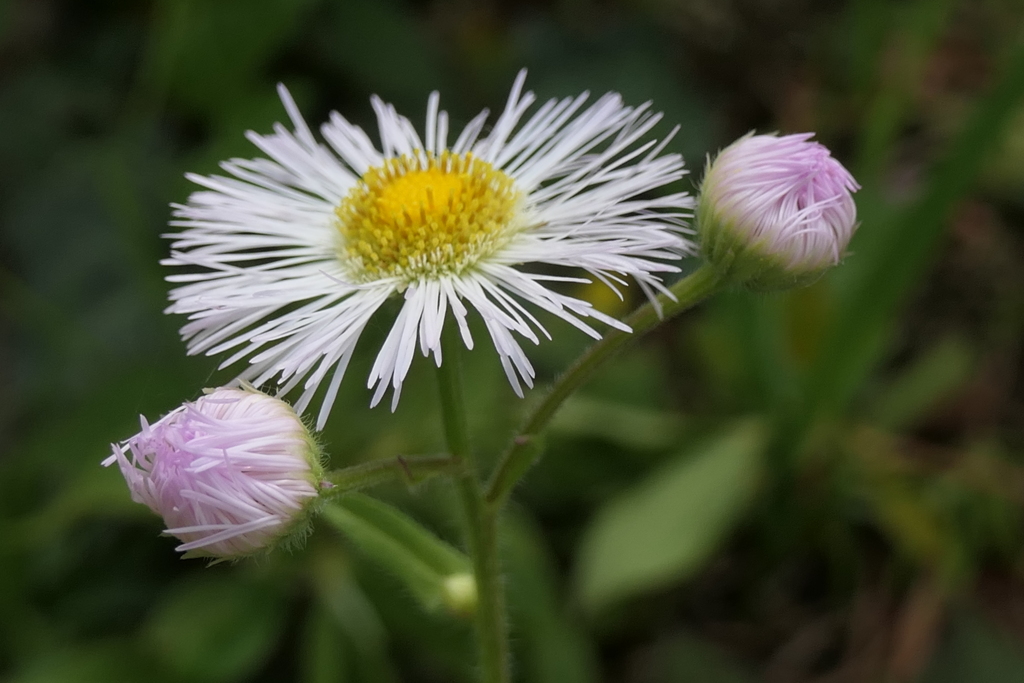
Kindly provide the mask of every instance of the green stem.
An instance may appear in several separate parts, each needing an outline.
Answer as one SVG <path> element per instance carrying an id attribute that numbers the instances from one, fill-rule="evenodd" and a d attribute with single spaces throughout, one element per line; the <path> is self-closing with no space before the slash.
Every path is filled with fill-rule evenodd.
<path id="1" fill-rule="evenodd" d="M 451 456 L 399 456 L 394 458 L 369 462 L 328 472 L 324 476 L 324 480 L 332 485 L 322 491 L 321 497 L 331 497 L 394 480 L 399 479 L 409 485 L 413 485 L 438 474 L 454 471 L 458 461 Z"/>
<path id="2" fill-rule="evenodd" d="M 623 320 L 631 327 L 632 333 L 612 330 L 583 353 L 569 369 L 559 377 L 540 403 L 535 406 L 504 453 L 486 489 L 485 503 L 499 510 L 518 481 L 543 453 L 538 443 L 540 435 L 565 400 L 583 384 L 602 365 L 644 334 L 666 320 L 690 308 L 714 292 L 723 280 L 720 272 L 708 264 L 704 264 L 670 288 L 675 300 L 661 294 L 658 298 L 663 310 L 660 316 L 654 306 L 648 303 L 640 307 Z"/>
<path id="3" fill-rule="evenodd" d="M 450 451 L 457 462 L 456 483 L 466 518 L 468 549 L 472 559 L 478 597 L 478 602 L 475 616 L 477 641 L 483 683 L 510 683 L 508 634 L 504 600 L 504 591 L 500 575 L 497 536 L 497 508 L 487 505 L 483 498 L 481 484 L 470 445 L 462 388 L 459 342 L 454 325 L 445 325 L 442 342 L 444 361 L 438 371 L 438 377 L 445 435 Z"/>

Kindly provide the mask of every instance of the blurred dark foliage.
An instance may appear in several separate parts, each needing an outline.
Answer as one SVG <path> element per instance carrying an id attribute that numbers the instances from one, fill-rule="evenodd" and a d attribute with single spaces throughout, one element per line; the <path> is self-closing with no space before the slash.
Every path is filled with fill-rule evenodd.
<path id="1" fill-rule="evenodd" d="M 529 86 L 543 97 L 617 90 L 632 104 L 653 100 L 698 179 L 705 155 L 749 130 L 816 131 L 865 186 L 858 198 L 862 227 L 845 264 L 815 286 L 774 297 L 731 291 L 663 328 L 599 377 L 556 419 L 543 463 L 528 476 L 507 519 L 505 555 L 519 680 L 531 683 L 966 681 L 1024 681 L 1024 5 L 1017 0 L 578 0 L 544 1 L 394 0 L 0 0 L 0 680 L 22 683 L 153 681 L 470 681 L 472 656 L 466 622 L 424 609 L 329 529 L 320 528 L 304 551 L 226 567 L 178 561 L 156 518 L 130 500 L 118 473 L 98 467 L 111 442 L 134 433 L 139 413 L 154 417 L 232 376 L 209 358 L 187 358 L 176 331 L 182 321 L 162 315 L 168 205 L 188 197 L 185 170 L 211 174 L 220 159 L 257 154 L 241 135 L 284 118 L 273 84 L 287 83 L 311 124 L 335 110 L 373 131 L 369 95 L 376 92 L 417 121 L 433 88 L 458 126 L 485 106 L 498 110 L 517 69 L 530 68 Z M 416 362 L 398 413 L 370 409 L 361 380 L 386 329 L 383 321 L 367 333 L 324 436 L 335 466 L 441 449 L 434 381 L 424 362 Z M 466 358 L 476 444 L 484 454 L 499 449 L 522 410 L 485 347 Z M 374 490 L 450 540 L 457 540 L 457 518 L 445 483 Z M 562 369 L 586 343 L 575 331 L 554 324 L 555 340 L 530 351 L 544 379 Z M 600 287 L 583 293 L 614 315 L 629 309 Z"/>

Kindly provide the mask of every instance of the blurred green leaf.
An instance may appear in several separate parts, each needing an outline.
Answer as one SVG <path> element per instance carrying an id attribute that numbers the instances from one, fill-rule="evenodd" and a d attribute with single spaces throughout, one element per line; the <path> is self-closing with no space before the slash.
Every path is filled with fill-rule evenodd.
<path id="1" fill-rule="evenodd" d="M 326 63 L 336 65 L 349 76 L 354 78 L 366 88 L 387 98 L 397 99 L 402 103 L 409 102 L 442 85 L 442 63 L 438 48 L 427 39 L 427 34 L 418 23 L 407 5 L 388 0 L 347 0 L 332 4 L 327 26 L 334 30 L 322 32 L 319 37 L 319 52 Z M 340 28 L 344 37 L 338 36 Z"/>
<path id="2" fill-rule="evenodd" d="M 808 410 L 815 414 L 838 410 L 848 402 L 874 364 L 893 328 L 893 317 L 927 267 L 947 226 L 951 209 L 973 185 L 993 149 L 999 144 L 1006 127 L 1024 94 L 1024 41 L 1019 41 L 1002 67 L 1002 72 L 989 92 L 976 103 L 973 113 L 930 172 L 927 186 L 916 200 L 885 223 L 865 223 L 850 248 L 857 256 L 843 265 L 840 276 L 844 288 L 837 308 L 840 312 L 810 373 L 807 401 Z"/>
<path id="3" fill-rule="evenodd" d="M 97 467 L 83 472 L 74 480 L 74 484 L 63 489 L 37 514 L 23 521 L 24 535 L 35 543 L 51 542 L 66 533 L 76 524 L 89 515 L 117 515 L 125 518 L 156 519 L 150 509 L 131 500 L 130 494 L 123 477 L 115 466 L 108 468 L 99 467 L 97 462 Z"/>
<path id="4" fill-rule="evenodd" d="M 738 289 L 719 293 L 708 305 L 708 319 L 702 321 L 698 342 L 709 364 L 705 371 L 714 374 L 712 380 L 720 390 L 731 394 L 732 402 L 744 410 L 778 411 L 792 403 L 796 395 L 797 386 L 794 359 L 789 347 L 784 314 L 787 301 L 782 295 L 766 296 Z"/>
<path id="5" fill-rule="evenodd" d="M 314 608 L 307 617 L 300 642 L 299 660 L 302 668 L 301 683 L 347 683 L 352 680 L 349 670 L 347 649 L 343 641 L 344 635 L 336 619 L 329 616 L 323 608 Z"/>
<path id="6" fill-rule="evenodd" d="M 592 611 L 613 602 L 684 578 L 699 568 L 732 529 L 752 499 L 761 474 L 760 456 L 764 438 L 762 429 L 754 423 L 743 423 L 703 446 L 696 454 L 685 454 L 635 487 L 613 500 L 598 512 L 583 538 L 576 573 L 578 588 L 584 604 Z"/>
<path id="7" fill-rule="evenodd" d="M 228 115 L 235 110 L 238 98 L 246 95 L 253 86 L 260 83 L 263 68 L 278 55 L 298 28 L 301 15 L 310 5 L 309 1 L 289 0 L 220 0 L 213 2 L 198 0 L 163 0 L 157 7 L 149 51 L 144 65 L 142 86 L 158 96 L 166 89 L 189 104 L 214 117 Z"/>
<path id="8" fill-rule="evenodd" d="M 1024 680 L 1024 650 L 1019 643 L 1000 633 L 990 624 L 972 614 L 960 614 L 951 624 L 944 643 L 937 650 L 935 656 L 919 683 L 1017 683 Z"/>
<path id="9" fill-rule="evenodd" d="M 927 60 L 947 23 L 953 4 L 952 0 L 917 0 L 906 4 L 896 15 L 896 21 L 879 22 L 890 30 L 890 45 L 879 42 L 874 47 L 888 47 L 898 55 L 893 59 L 884 49 L 879 51 L 877 63 L 889 57 L 894 64 L 884 72 L 888 77 L 881 86 L 865 116 L 860 142 L 859 157 L 854 167 L 855 174 L 865 184 L 876 184 L 895 147 L 894 141 L 903 123 L 913 98 L 921 86 L 923 74 L 928 64 Z M 856 9 L 861 13 L 874 15 L 876 21 L 891 13 L 869 3 L 861 2 Z"/>
<path id="10" fill-rule="evenodd" d="M 952 337 L 943 340 L 916 358 L 884 391 L 870 411 L 874 422 L 885 429 L 896 430 L 910 427 L 938 403 L 964 384 L 969 378 L 974 366 L 974 352 L 962 338 Z"/>
<path id="11" fill-rule="evenodd" d="M 335 503 L 335 507 L 343 508 L 375 527 L 405 547 L 422 562 L 438 573 L 445 575 L 470 571 L 471 564 L 469 559 L 461 552 L 439 538 L 410 517 L 389 505 L 369 496 L 353 492 L 340 497 Z"/>
<path id="12" fill-rule="evenodd" d="M 924 567 L 945 569 L 943 578 L 951 578 L 962 569 L 963 557 L 956 536 L 940 515 L 927 504 L 917 492 L 894 483 L 875 487 L 871 494 L 872 501 L 878 524 L 884 533 L 889 536 L 898 550 Z"/>
<path id="13" fill-rule="evenodd" d="M 284 629 L 285 602 L 271 583 L 252 581 L 231 571 L 187 579 L 177 585 L 152 615 L 145 627 L 145 637 L 161 661 L 171 670 L 189 680 L 218 682 L 239 681 L 260 669 L 273 652 L 274 646 Z"/>
<path id="14" fill-rule="evenodd" d="M 724 653 L 709 643 L 687 634 L 680 634 L 655 645 L 647 658 L 645 672 L 641 677 L 642 683 L 752 683 L 755 679 L 738 663 L 732 660 Z"/>
<path id="15" fill-rule="evenodd" d="M 506 515 L 501 528 L 503 565 L 507 575 L 507 589 L 514 643 L 518 651 L 524 680 L 534 683 L 587 683 L 599 680 L 596 648 L 579 626 L 573 623 L 560 599 L 554 567 L 538 530 L 521 515 Z"/>
<path id="16" fill-rule="evenodd" d="M 683 418 L 677 413 L 640 408 L 587 397 L 577 394 L 566 401 L 551 423 L 550 429 L 554 434 L 566 436 L 600 438 L 627 449 L 655 450 L 668 447 L 676 443 L 685 423 Z"/>
<path id="17" fill-rule="evenodd" d="M 142 679 L 152 683 L 168 683 L 177 680 L 141 656 L 134 644 L 126 641 L 93 642 L 73 649 L 52 651 L 37 659 L 27 668 L 3 679 L 7 683 L 136 683 Z"/>
<path id="18" fill-rule="evenodd" d="M 585 37 L 567 31 L 555 22 L 541 20 L 518 36 L 519 59 L 531 67 L 530 85 L 542 100 L 547 97 L 561 97 L 584 88 L 597 95 L 610 91 L 619 92 L 627 105 L 634 106 L 651 101 L 653 111 L 664 113 L 664 119 L 656 130 L 660 137 L 677 124 L 682 130 L 670 143 L 668 150 L 682 153 L 692 173 L 699 173 L 704 158 L 721 139 L 718 122 L 708 100 L 700 96 L 689 74 L 673 57 L 676 45 L 642 23 L 621 22 L 605 28 L 603 32 Z"/>
<path id="19" fill-rule="evenodd" d="M 849 5 L 847 21 L 841 28 L 847 30 L 848 41 L 849 67 L 853 88 L 858 94 L 868 90 L 876 73 L 878 61 L 887 31 L 891 29 L 892 23 L 891 15 L 895 7 L 886 0 L 853 0 Z"/>
<path id="20" fill-rule="evenodd" d="M 454 574 L 472 573 L 469 559 L 408 516 L 383 502 L 358 493 L 348 493 L 327 505 L 324 510 L 324 518 L 338 530 L 362 552 L 402 581 L 417 597 L 428 611 L 439 608 L 445 600 L 445 579 Z"/>
<path id="21" fill-rule="evenodd" d="M 367 683 L 382 683 L 396 679 L 388 658 L 388 634 L 376 609 L 356 581 L 346 557 L 337 546 L 321 547 L 310 555 L 310 565 L 313 575 L 313 583 L 318 603 L 311 612 L 306 626 L 320 633 L 316 638 L 326 638 L 324 634 L 330 632 L 334 641 L 333 646 L 339 652 L 335 654 L 326 651 L 332 645 L 310 642 L 309 647 L 326 649 L 313 657 L 321 664 L 308 663 L 313 670 L 326 668 L 326 662 L 345 659 L 347 672 L 338 672 L 324 680 L 355 680 Z M 325 670 L 316 675 L 329 676 Z M 330 620 L 330 624 L 321 623 L 324 618 Z"/>
<path id="22" fill-rule="evenodd" d="M 1019 107 L 1009 126 L 1005 141 L 996 152 L 991 163 L 984 172 L 985 189 L 997 191 L 1006 199 L 1019 205 L 1024 201 L 1024 107 Z"/>
<path id="23" fill-rule="evenodd" d="M 454 683 L 476 683 L 476 675 L 473 624 L 471 620 L 447 618 L 424 610 L 406 586 L 390 572 L 382 571 L 378 563 L 355 555 L 352 563 L 359 587 L 367 596 L 382 619 L 394 643 L 401 643 L 403 659 L 419 670 L 436 672 L 437 680 Z M 409 664 L 402 668 L 408 670 Z"/>
<path id="24" fill-rule="evenodd" d="M 955 522 L 955 495 L 960 487 L 944 485 L 942 479 L 920 477 L 911 469 L 900 438 L 867 428 L 846 434 L 845 441 L 857 456 L 848 462 L 851 466 L 846 482 L 859 489 L 859 497 L 868 504 L 878 529 L 889 538 L 897 553 L 937 577 L 949 587 L 962 586 L 971 568 L 971 560 L 963 535 L 958 532 Z"/>

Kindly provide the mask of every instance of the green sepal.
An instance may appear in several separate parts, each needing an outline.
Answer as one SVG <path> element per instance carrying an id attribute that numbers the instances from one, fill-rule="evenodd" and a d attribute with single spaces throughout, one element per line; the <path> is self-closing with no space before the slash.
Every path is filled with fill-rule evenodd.
<path id="1" fill-rule="evenodd" d="M 756 291 L 765 292 L 777 291 L 806 286 L 816 281 L 830 268 L 831 264 L 818 267 L 801 268 L 787 263 L 773 255 L 765 239 L 751 241 L 730 221 L 721 216 L 711 208 L 713 201 L 704 201 L 703 196 L 697 208 L 696 223 L 702 255 L 720 274 L 724 281 Z"/>

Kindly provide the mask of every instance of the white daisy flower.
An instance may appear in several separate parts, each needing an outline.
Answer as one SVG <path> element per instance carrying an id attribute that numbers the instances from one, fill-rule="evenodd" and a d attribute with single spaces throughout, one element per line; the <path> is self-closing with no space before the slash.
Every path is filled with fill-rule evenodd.
<path id="1" fill-rule="evenodd" d="M 521 382 L 531 387 L 535 372 L 515 335 L 536 343 L 549 334 L 529 307 L 547 311 L 598 339 L 600 335 L 586 319 L 629 330 L 586 302 L 551 289 L 549 282 L 590 280 L 531 272 L 521 266 L 533 263 L 580 269 L 615 289 L 630 275 L 651 299 L 664 288 L 658 275 L 678 270 L 673 263 L 693 246 L 684 236 L 693 201 L 685 192 L 650 198 L 647 193 L 685 175 L 682 157 L 662 152 L 668 140 L 640 142 L 661 117 L 647 106 L 626 107 L 618 94 L 608 93 L 584 109 L 586 95 L 547 102 L 521 123 L 536 97 L 523 89 L 525 71 L 515 81 L 505 109 L 485 136 L 486 110 L 469 122 L 453 142 L 449 138 L 449 120 L 435 91 L 428 99 L 424 137 L 391 106 L 373 97 L 382 149 L 335 111 L 320 129 L 326 144 L 316 141 L 284 86 L 278 89 L 295 131 L 276 124 L 272 135 L 246 134 L 269 159 L 233 159 L 220 165 L 232 177 L 188 175 L 203 188 L 175 209 L 172 254 L 162 263 L 190 269 L 167 278 L 176 283 L 167 312 L 186 314 L 190 321 L 180 330 L 191 354 L 231 354 L 220 367 L 248 359 L 240 378 L 258 386 L 276 378 L 282 394 L 303 387 L 295 409 L 304 412 L 320 385 L 331 375 L 317 418 L 318 429 L 324 424 L 358 340 L 369 320 L 390 297 L 401 295 L 405 301 L 375 360 L 368 382 L 375 406 L 391 386 L 394 410 L 416 349 L 442 363 L 441 331 L 449 311 L 468 349 L 474 346 L 467 319 L 471 308 L 482 318 L 514 391 L 522 397 Z"/>

